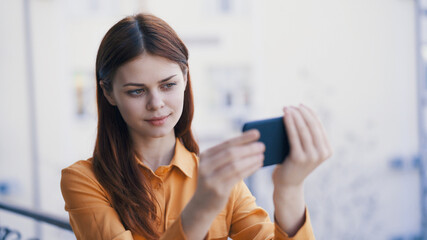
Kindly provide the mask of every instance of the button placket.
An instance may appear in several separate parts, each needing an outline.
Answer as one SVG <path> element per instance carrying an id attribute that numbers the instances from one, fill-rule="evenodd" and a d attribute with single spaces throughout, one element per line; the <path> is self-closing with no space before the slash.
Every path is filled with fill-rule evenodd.
<path id="1" fill-rule="evenodd" d="M 157 176 L 156 181 L 153 185 L 153 187 L 155 190 L 156 197 L 158 202 L 160 206 L 160 212 L 161 212 L 160 216 L 163 216 L 161 220 L 161 226 L 163 229 L 164 232 L 165 230 L 165 195 L 163 187 L 163 182 L 161 178 Z"/>

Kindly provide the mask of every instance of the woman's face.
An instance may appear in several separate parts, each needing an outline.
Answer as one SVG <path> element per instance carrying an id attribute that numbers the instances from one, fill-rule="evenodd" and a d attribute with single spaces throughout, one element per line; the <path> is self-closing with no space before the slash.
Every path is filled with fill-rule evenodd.
<path id="1" fill-rule="evenodd" d="M 184 92 L 187 80 L 178 64 L 162 57 L 143 53 L 142 55 L 118 68 L 112 84 L 112 91 L 108 93 L 104 90 L 105 95 L 110 103 L 117 106 L 123 118 L 127 125 L 132 137 L 143 138 L 157 138 L 166 136 L 174 133 L 173 129 L 179 120 L 183 110 L 183 106 Z"/>

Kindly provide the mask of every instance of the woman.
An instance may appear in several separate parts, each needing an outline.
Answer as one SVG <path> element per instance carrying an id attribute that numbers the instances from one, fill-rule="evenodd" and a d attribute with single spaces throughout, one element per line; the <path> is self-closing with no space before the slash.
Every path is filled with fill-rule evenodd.
<path id="1" fill-rule="evenodd" d="M 168 24 L 153 15 L 140 14 L 122 19 L 109 30 L 102 41 L 97 56 L 96 67 L 98 117 L 98 132 L 93 157 L 85 161 L 79 161 L 62 171 L 61 188 L 72 227 L 78 239 L 225 239 L 229 236 L 234 239 L 303 239 L 314 239 L 308 214 L 306 210 L 303 193 L 303 183 L 308 174 L 332 154 L 322 125 L 312 110 L 304 106 L 284 108 L 284 120 L 290 141 L 291 151 L 284 163 L 277 166 L 273 175 L 274 189 L 275 223 L 272 223 L 264 210 L 256 206 L 254 199 L 242 179 L 250 175 L 262 166 L 264 145 L 258 141 L 259 132 L 255 130 L 246 132 L 241 135 L 211 148 L 200 154 L 192 133 L 193 101 L 188 63 L 188 50 Z"/>

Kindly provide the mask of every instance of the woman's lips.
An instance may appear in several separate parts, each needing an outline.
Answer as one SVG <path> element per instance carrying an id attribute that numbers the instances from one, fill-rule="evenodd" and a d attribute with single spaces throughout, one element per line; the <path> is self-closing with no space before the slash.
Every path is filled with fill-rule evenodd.
<path id="1" fill-rule="evenodd" d="M 164 124 L 169 116 L 168 114 L 167 116 L 155 118 L 152 118 L 148 120 L 145 121 L 149 122 L 152 125 L 156 126 L 160 126 Z"/>

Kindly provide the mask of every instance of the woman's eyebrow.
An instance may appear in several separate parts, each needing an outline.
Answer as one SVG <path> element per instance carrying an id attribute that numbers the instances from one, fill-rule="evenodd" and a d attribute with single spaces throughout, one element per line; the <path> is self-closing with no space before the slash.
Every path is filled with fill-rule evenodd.
<path id="1" fill-rule="evenodd" d="M 145 84 L 139 83 L 127 83 L 125 84 L 121 87 L 132 86 L 145 86 Z M 167 81 L 176 76 L 178 74 L 175 74 L 159 81 L 158 82 L 158 83 L 162 83 Z"/>

